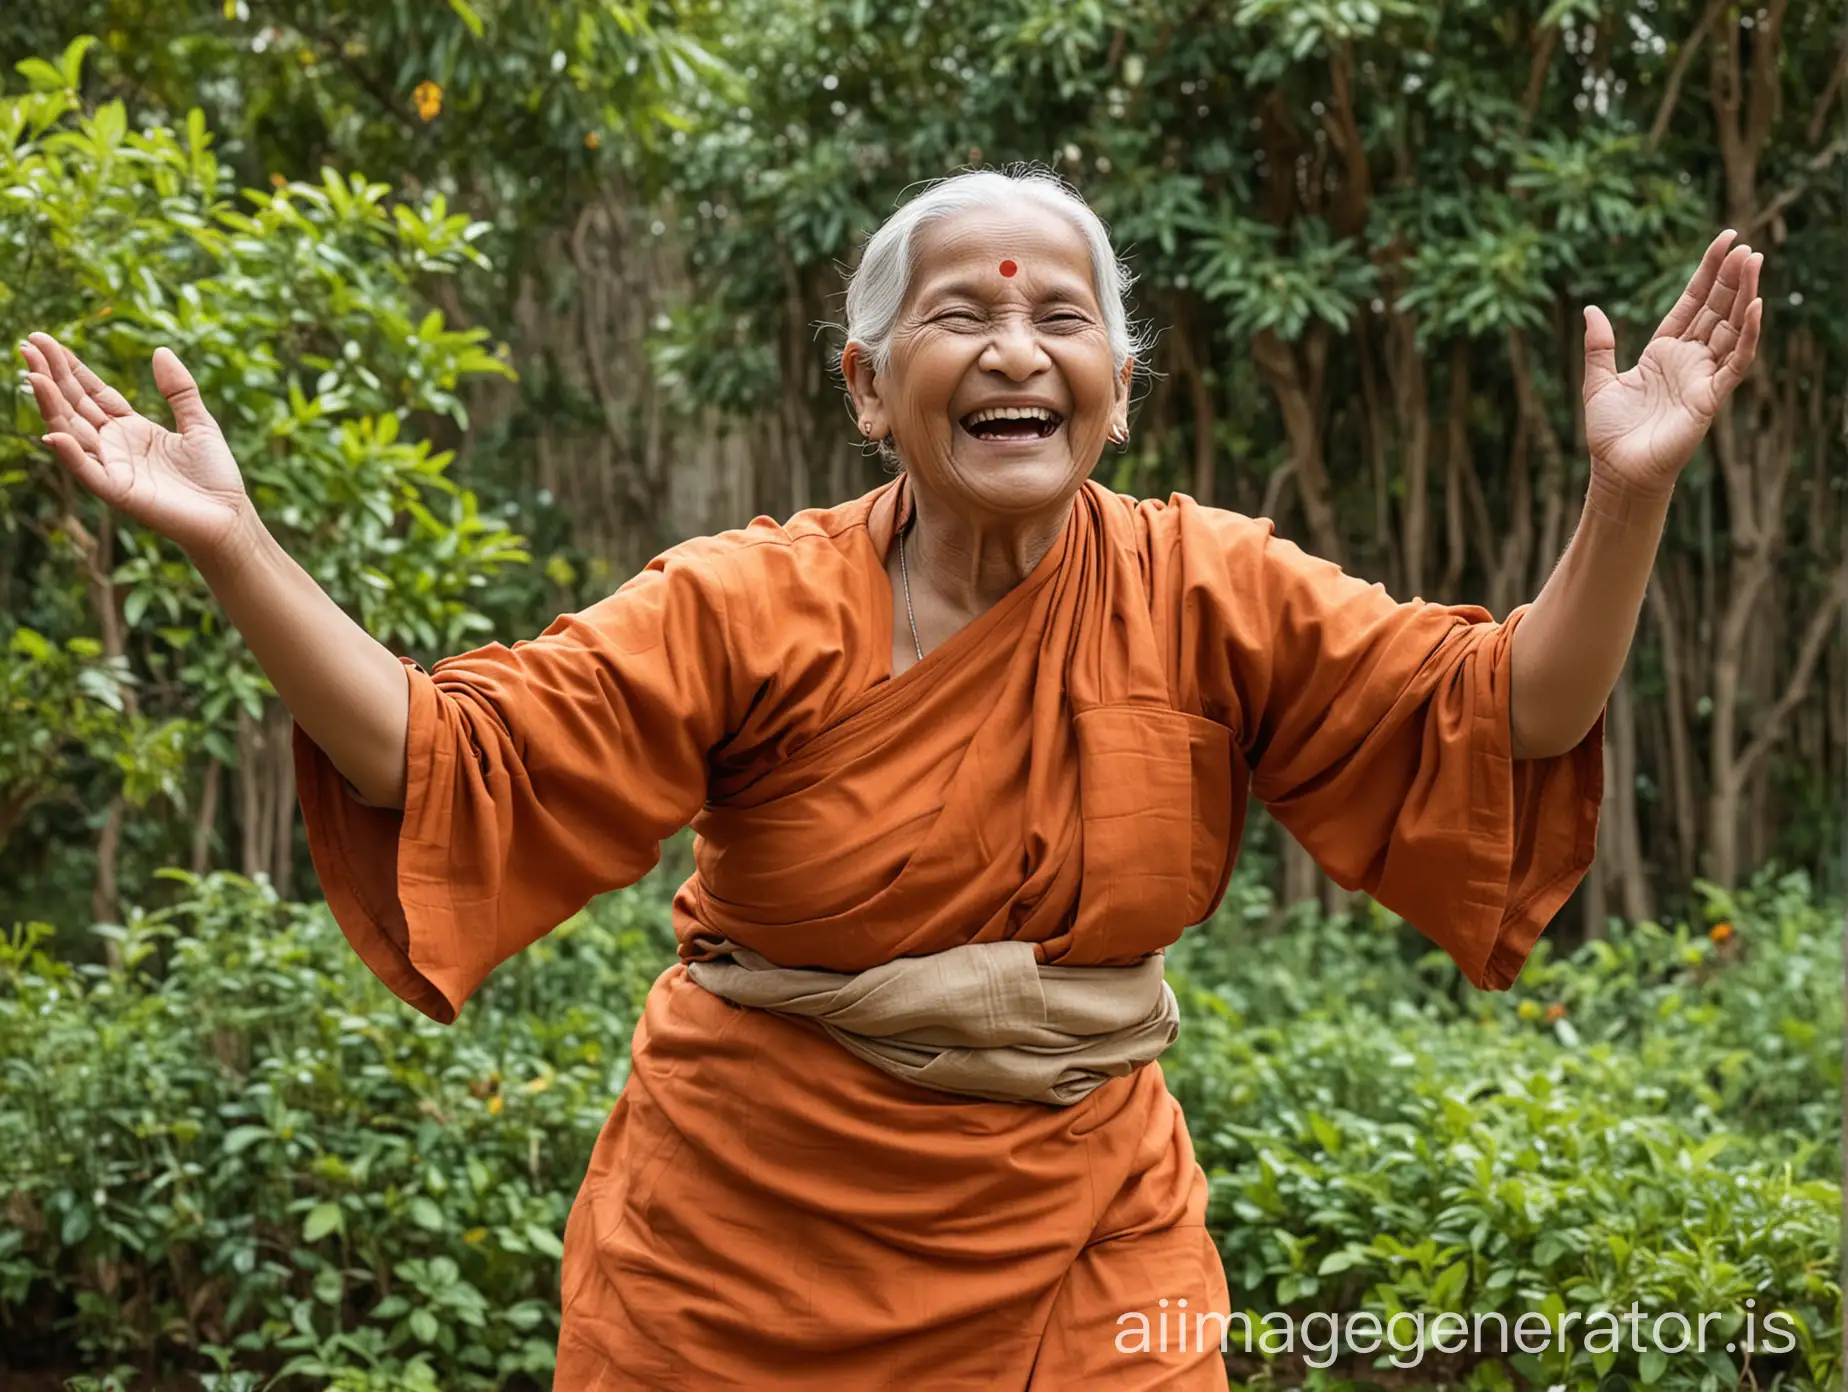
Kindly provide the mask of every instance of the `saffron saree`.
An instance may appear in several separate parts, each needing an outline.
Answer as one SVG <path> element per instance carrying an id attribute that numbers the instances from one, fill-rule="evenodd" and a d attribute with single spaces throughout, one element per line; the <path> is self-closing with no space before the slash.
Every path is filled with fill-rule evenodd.
<path id="1" fill-rule="evenodd" d="M 1138 501 L 1087 481 L 1057 542 L 1019 587 L 912 667 L 891 676 L 893 601 L 884 559 L 912 504 L 904 476 L 857 499 L 675 546 L 614 594 L 529 640 L 408 667 L 407 803 L 401 813 L 360 805 L 318 748 L 296 732 L 297 777 L 312 855 L 332 911 L 363 961 L 398 997 L 446 1024 L 494 969 L 602 892 L 638 880 L 680 826 L 695 828 L 695 869 L 672 903 L 681 961 L 656 980 L 632 1041 L 632 1071 L 600 1136 L 566 1228 L 557 1386 L 564 1391 L 691 1387 L 1202 1388 L 1226 1385 L 1217 1345 L 1123 1352 L 1124 1317 L 1226 1310 L 1226 1280 L 1206 1223 L 1207 1182 L 1158 1066 L 1110 1080 L 1070 1107 L 986 1101 L 935 1092 L 872 1068 L 807 1023 L 728 1004 L 688 979 L 704 940 L 727 938 L 783 966 L 853 971 L 970 942 L 1029 941 L 1043 964 L 1126 966 L 1173 942 L 1223 895 L 1253 793 L 1337 881 L 1400 912 L 1484 988 L 1506 988 L 1592 858 L 1602 784 L 1602 720 L 1571 753 L 1516 762 L 1509 727 L 1509 645 L 1524 609 L 1499 622 L 1478 607 L 1403 602 L 1278 538 L 1268 522 L 1174 498 Z"/>

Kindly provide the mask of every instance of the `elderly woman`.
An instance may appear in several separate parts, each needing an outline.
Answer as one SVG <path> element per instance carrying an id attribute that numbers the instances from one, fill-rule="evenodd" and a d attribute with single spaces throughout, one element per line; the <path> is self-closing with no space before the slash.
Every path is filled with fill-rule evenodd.
<path id="1" fill-rule="evenodd" d="M 1609 321 L 1587 309 L 1585 394 L 1591 485 L 1576 536 L 1538 599 L 1499 622 L 1477 607 L 1402 602 L 1275 537 L 1271 524 L 1175 497 L 1137 502 L 1089 480 L 1107 441 L 1126 440 L 1136 345 L 1124 312 L 1125 274 L 1096 215 L 1053 177 L 971 172 L 942 181 L 906 204 L 871 238 L 850 284 L 842 368 L 863 433 L 903 464 L 896 478 L 860 498 L 673 547 L 612 595 L 510 648 L 497 644 L 420 669 L 363 633 L 269 537 L 191 377 L 167 349 L 153 362 L 178 430 L 146 421 L 46 335 L 23 349 L 51 449 L 95 494 L 185 548 L 295 715 L 301 801 L 314 860 L 334 915 L 367 965 L 404 1001 L 447 1023 L 491 971 L 597 895 L 643 876 L 665 837 L 691 822 L 698 865 L 672 905 L 681 961 L 656 981 L 633 1039 L 633 1071 L 600 1137 L 566 1230 L 559 1388 L 699 1387 L 1221 1388 L 1226 1281 L 1205 1221 L 1207 1184 L 1155 1059 L 1177 1031 L 1161 950 L 1214 909 L 1232 867 L 1251 789 L 1342 886 L 1371 893 L 1440 944 L 1479 987 L 1505 988 L 1592 858 L 1601 785 L 1601 709 L 1625 658 L 1675 478 L 1755 353 L 1759 258 L 1722 233 L 1634 369 L 1618 374 Z"/>

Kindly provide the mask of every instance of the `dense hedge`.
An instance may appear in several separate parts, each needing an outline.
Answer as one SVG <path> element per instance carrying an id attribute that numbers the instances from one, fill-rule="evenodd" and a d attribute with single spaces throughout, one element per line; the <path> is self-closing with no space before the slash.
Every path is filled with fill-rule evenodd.
<path id="1" fill-rule="evenodd" d="M 559 1235 L 595 1138 L 626 1075 L 628 1035 L 649 982 L 670 956 L 664 878 L 607 898 L 501 971 L 448 1030 L 394 1001 L 358 964 L 322 908 L 278 902 L 263 885 L 221 875 L 186 882 L 178 905 L 118 929 L 122 970 L 57 962 L 21 927 L 0 956 L 0 1196 L 0 1347 L 69 1368 L 188 1366 L 222 1389 L 256 1388 L 278 1369 L 338 1389 L 547 1385 L 556 1335 Z M 1746 1309 L 1789 1311 L 1800 1332 L 1792 1352 L 1755 1354 L 1748 1371 L 1759 1388 L 1839 1386 L 1842 973 L 1839 920 L 1794 877 L 1711 903 L 1706 923 L 1625 929 L 1559 962 L 1543 947 L 1511 994 L 1479 994 L 1388 915 L 1271 922 L 1268 898 L 1241 879 L 1219 915 L 1171 954 L 1186 1024 L 1166 1064 L 1208 1171 L 1234 1305 L 1263 1312 L 1615 1310 L 1722 1312 L 1729 1339 Z M 1332 1371 L 1309 1349 L 1232 1359 L 1251 1386 L 1517 1386 L 1719 1388 L 1740 1383 L 1742 1354 L 1641 1355 L 1624 1353 L 1453 1354 L 1346 1359 Z"/>
<path id="2" fill-rule="evenodd" d="M 1386 916 L 1312 923 L 1254 942 L 1267 902 L 1225 912 L 1173 954 L 1186 1027 L 1168 1071 L 1213 1184 L 1213 1213 L 1235 1300 L 1254 1311 L 1487 1311 L 1570 1310 L 1721 1315 L 1708 1329 L 1707 1355 L 1595 1354 L 1571 1336 L 1566 1351 L 1507 1360 L 1533 1387 L 1592 1392 L 1606 1374 L 1664 1388 L 1747 1387 L 1742 1322 L 1776 1308 L 1795 1317 L 1796 1347 L 1782 1356 L 1760 1350 L 1748 1367 L 1757 1387 L 1841 1387 L 1842 915 L 1818 905 L 1796 875 L 1733 897 L 1707 891 L 1707 920 L 1696 927 L 1628 926 L 1558 962 L 1544 940 L 1512 993 L 1473 992 L 1440 954 L 1407 952 L 1405 930 Z M 1441 1369 L 1473 1389 L 1507 1386 L 1503 1361 L 1429 1353 L 1400 1385 L 1435 1386 Z"/>

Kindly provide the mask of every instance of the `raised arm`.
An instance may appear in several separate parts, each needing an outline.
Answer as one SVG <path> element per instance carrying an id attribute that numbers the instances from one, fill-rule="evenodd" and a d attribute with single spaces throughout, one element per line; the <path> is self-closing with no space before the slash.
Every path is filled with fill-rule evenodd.
<path id="1" fill-rule="evenodd" d="M 1727 250 L 1735 234 L 1729 228 L 1711 243 L 1687 288 L 1629 372 L 1616 372 L 1614 334 L 1608 319 L 1594 305 L 1586 308 L 1584 402 L 1592 475 L 1581 521 L 1563 557 L 1515 635 L 1511 655 L 1512 726 L 1515 758 L 1555 756 L 1577 746 L 1600 713 L 1624 666 L 1661 537 L 1674 485 L 1718 411 L 1752 365 L 1764 307 L 1757 293 L 1762 256 L 1743 244 Z"/>
<path id="2" fill-rule="evenodd" d="M 280 546 L 255 511 L 219 426 L 205 408 L 195 382 L 171 350 L 157 349 L 152 362 L 156 383 L 170 405 L 176 429 L 169 430 L 143 417 L 50 335 L 35 333 L 21 349 L 46 433 L 45 442 L 77 480 L 106 503 L 176 543 L 194 563 L 298 725 L 321 749 L 363 799 L 380 807 L 404 807 L 408 678 L 400 660 L 352 620 Z"/>

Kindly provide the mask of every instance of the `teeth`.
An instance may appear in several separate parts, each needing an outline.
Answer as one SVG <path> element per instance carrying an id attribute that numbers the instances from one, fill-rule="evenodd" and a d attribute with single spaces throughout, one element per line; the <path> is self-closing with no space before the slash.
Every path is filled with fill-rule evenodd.
<path id="1" fill-rule="evenodd" d="M 1008 407 L 1004 408 L 991 408 L 973 413 L 965 418 L 966 424 L 973 425 L 991 420 L 1010 419 L 1033 419 L 1056 422 L 1061 418 L 1057 414 L 1045 408 L 1035 407 Z"/>

